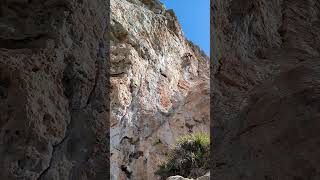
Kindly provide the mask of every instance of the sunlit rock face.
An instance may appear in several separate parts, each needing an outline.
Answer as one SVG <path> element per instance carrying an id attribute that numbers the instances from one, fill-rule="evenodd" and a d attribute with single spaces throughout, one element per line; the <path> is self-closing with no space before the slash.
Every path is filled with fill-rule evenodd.
<path id="1" fill-rule="evenodd" d="M 173 11 L 165 9 L 160 2 L 154 0 L 148 1 L 140 0 L 111 0 L 111 70 L 110 68 L 112 89 L 111 96 L 111 169 L 112 179 L 157 179 L 154 174 L 157 167 L 164 160 L 164 156 L 177 137 L 192 132 L 209 131 L 209 60 L 200 49 L 184 38 L 181 28 Z"/>
<path id="2" fill-rule="evenodd" d="M 109 146 L 107 135 L 109 128 L 108 120 L 107 75 L 108 27 L 108 20 L 109 4 L 103 0 L 85 0 L 81 1 L 59 0 L 6 0 L 0 2 L 0 156 L 0 180 L 65 180 L 69 179 L 86 180 L 107 179 L 109 166 L 108 156 Z"/>
<path id="3" fill-rule="evenodd" d="M 211 34 L 213 49 L 212 59 L 215 65 L 212 72 L 213 82 L 211 91 L 213 96 L 212 115 L 213 121 L 211 130 L 214 136 L 213 142 L 214 152 L 214 165 L 210 175 L 216 179 L 238 180 L 243 179 L 319 179 L 320 145 L 319 121 L 320 95 L 320 60 L 319 55 L 320 45 L 319 41 L 320 37 L 320 2 L 316 0 L 303 1 L 293 0 L 240 0 L 230 0 L 224 1 L 212 0 L 211 7 L 212 15 L 211 20 L 212 30 Z"/>
<path id="4" fill-rule="evenodd" d="M 172 176 L 166 179 L 167 180 L 210 180 L 210 173 L 209 173 L 205 174 L 205 175 L 195 179 L 183 178 L 185 177 L 180 176 L 176 175 L 178 176 Z"/>

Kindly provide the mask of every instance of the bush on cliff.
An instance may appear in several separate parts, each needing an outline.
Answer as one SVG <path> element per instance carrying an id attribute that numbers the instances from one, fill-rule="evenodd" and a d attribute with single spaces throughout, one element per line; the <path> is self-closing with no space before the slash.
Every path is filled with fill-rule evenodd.
<path id="1" fill-rule="evenodd" d="M 154 173 L 159 176 L 163 179 L 165 179 L 170 176 L 179 175 L 185 177 L 191 178 L 195 178 L 204 175 L 209 170 L 210 148 L 210 139 L 208 134 L 204 133 L 196 133 L 180 137 L 174 147 L 170 150 L 168 154 L 167 159 L 163 164 L 159 166 L 159 169 Z"/>

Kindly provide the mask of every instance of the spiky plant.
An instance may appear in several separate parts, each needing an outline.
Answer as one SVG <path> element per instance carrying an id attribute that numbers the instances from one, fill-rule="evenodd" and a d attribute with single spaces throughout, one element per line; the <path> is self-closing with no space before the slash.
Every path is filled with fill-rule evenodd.
<path id="1" fill-rule="evenodd" d="M 209 169 L 210 145 L 210 139 L 208 134 L 204 133 L 195 133 L 193 134 L 186 135 L 177 139 L 177 143 L 169 151 L 167 156 L 167 160 L 162 164 L 158 167 L 160 168 L 154 173 L 159 176 L 163 179 L 165 179 L 170 176 L 176 175 L 180 175 L 185 177 L 194 178 L 205 174 Z"/>

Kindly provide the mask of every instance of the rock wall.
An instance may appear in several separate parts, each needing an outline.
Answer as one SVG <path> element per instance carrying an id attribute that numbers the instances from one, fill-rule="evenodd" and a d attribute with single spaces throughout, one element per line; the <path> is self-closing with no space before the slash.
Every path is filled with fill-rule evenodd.
<path id="1" fill-rule="evenodd" d="M 109 144 L 107 136 L 109 130 L 108 117 L 108 63 L 107 58 L 109 39 L 108 35 L 109 3 L 103 0 L 80 0 L 76 1 L 62 0 L 1 0 L 0 5 L 0 173 L 0 180 L 58 180 L 75 179 L 79 180 L 108 179 L 109 169 Z"/>
<path id="2" fill-rule="evenodd" d="M 111 96 L 111 169 L 112 179 L 157 179 L 154 174 L 157 167 L 164 160 L 164 156 L 177 137 L 191 132 L 204 131 L 209 132 L 209 60 L 200 49 L 184 38 L 181 28 L 173 11 L 165 9 L 159 1 L 153 0 L 111 0 L 111 67 L 110 71 L 112 91 Z"/>
<path id="3" fill-rule="evenodd" d="M 212 118 L 211 129 L 213 137 L 213 165 L 211 175 L 213 179 L 226 179 L 230 180 L 249 179 L 310 179 L 314 180 L 320 178 L 319 164 L 320 160 L 319 136 L 320 94 L 320 63 L 319 54 L 320 46 L 319 42 L 320 34 L 320 2 L 316 0 L 229 0 L 223 1 L 211 0 L 211 24 L 212 60 L 211 93 L 212 101 L 211 108 Z"/>

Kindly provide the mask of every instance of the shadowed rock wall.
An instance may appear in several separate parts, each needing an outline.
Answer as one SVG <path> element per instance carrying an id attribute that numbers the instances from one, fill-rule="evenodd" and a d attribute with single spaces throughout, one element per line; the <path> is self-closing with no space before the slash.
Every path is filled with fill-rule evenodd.
<path id="1" fill-rule="evenodd" d="M 320 138 L 318 129 L 320 128 L 319 118 L 320 112 L 320 64 L 319 53 L 320 1 L 312 0 L 303 1 L 297 0 L 231 0 L 223 1 L 211 0 L 211 16 L 212 58 L 213 62 L 211 88 L 212 96 L 211 112 L 212 116 L 211 131 L 213 135 L 213 164 L 211 175 L 212 179 L 264 179 L 268 180 L 275 179 L 308 179 L 312 180 L 319 179 L 320 175 L 319 165 L 320 159 L 320 153 L 319 146 Z"/>
<path id="2" fill-rule="evenodd" d="M 21 179 L 26 180 L 56 180 L 75 179 L 79 180 L 109 179 L 109 164 L 108 155 L 109 149 L 108 134 L 109 128 L 108 119 L 108 89 L 107 64 L 109 37 L 108 38 L 109 2 L 101 0 L 81 0 L 77 1 L 59 0 L 5 0 L 0 2 L 0 173 L 0 179 L 7 180 Z"/>

